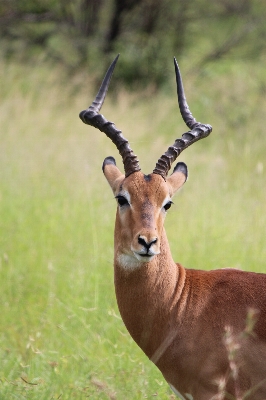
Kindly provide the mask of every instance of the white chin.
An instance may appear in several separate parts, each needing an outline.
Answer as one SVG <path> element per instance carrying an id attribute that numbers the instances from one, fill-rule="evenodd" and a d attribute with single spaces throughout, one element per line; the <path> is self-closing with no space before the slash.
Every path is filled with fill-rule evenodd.
<path id="1" fill-rule="evenodd" d="M 140 268 L 140 266 L 144 263 L 150 262 L 154 257 L 156 255 L 151 256 L 143 257 L 136 253 L 131 254 L 133 255 L 124 254 L 120 254 L 117 259 L 118 262 L 123 269 L 130 271 Z"/>

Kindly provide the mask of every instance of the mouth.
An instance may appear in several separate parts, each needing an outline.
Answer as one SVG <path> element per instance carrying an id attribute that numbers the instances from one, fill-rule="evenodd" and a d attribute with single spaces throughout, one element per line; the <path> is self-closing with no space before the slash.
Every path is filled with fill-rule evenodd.
<path id="1" fill-rule="evenodd" d="M 134 254 L 138 261 L 145 262 L 149 262 L 154 258 L 156 254 L 142 253 L 140 253 L 134 252 Z"/>

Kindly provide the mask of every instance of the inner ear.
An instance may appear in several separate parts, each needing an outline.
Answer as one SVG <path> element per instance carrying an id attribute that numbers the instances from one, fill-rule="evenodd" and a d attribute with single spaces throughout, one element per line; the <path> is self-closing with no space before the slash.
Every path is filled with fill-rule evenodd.
<path id="1" fill-rule="evenodd" d="M 115 193 L 116 189 L 121 182 L 125 177 L 120 171 L 116 165 L 115 159 L 112 157 L 106 157 L 103 163 L 102 169 L 105 176 L 114 193 Z"/>
<path id="2" fill-rule="evenodd" d="M 167 183 L 170 184 L 171 190 L 171 195 L 175 194 L 175 193 L 179 188 L 183 186 L 183 185 L 186 181 L 188 177 L 188 169 L 185 163 L 181 162 L 179 162 L 175 167 L 172 174 L 167 179 Z"/>

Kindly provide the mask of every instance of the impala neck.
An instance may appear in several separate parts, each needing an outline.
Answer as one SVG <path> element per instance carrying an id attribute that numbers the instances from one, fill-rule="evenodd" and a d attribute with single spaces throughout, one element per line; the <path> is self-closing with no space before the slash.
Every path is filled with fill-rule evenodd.
<path id="1" fill-rule="evenodd" d="M 171 317 L 170 313 L 174 307 L 179 307 L 178 302 L 182 293 L 185 281 L 185 271 L 183 267 L 173 261 L 164 227 L 161 238 L 160 254 L 156 256 L 153 260 L 147 263 L 140 263 L 134 268 L 129 268 L 121 262 L 121 257 L 119 253 L 119 244 L 115 241 L 115 259 L 114 263 L 115 271 L 115 287 L 118 306 L 123 320 L 128 330 L 135 341 L 151 359 L 163 340 L 167 328 L 169 333 L 169 322 L 171 325 Z"/>

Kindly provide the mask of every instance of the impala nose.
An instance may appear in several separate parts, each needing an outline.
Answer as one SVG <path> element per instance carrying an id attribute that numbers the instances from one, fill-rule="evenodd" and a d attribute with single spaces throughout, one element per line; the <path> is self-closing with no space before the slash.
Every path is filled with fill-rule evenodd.
<path id="1" fill-rule="evenodd" d="M 149 241 L 148 241 L 146 237 L 144 236 L 139 235 L 138 239 L 138 243 L 145 247 L 147 251 L 149 250 L 152 245 L 156 243 L 158 239 L 156 237 Z"/>

